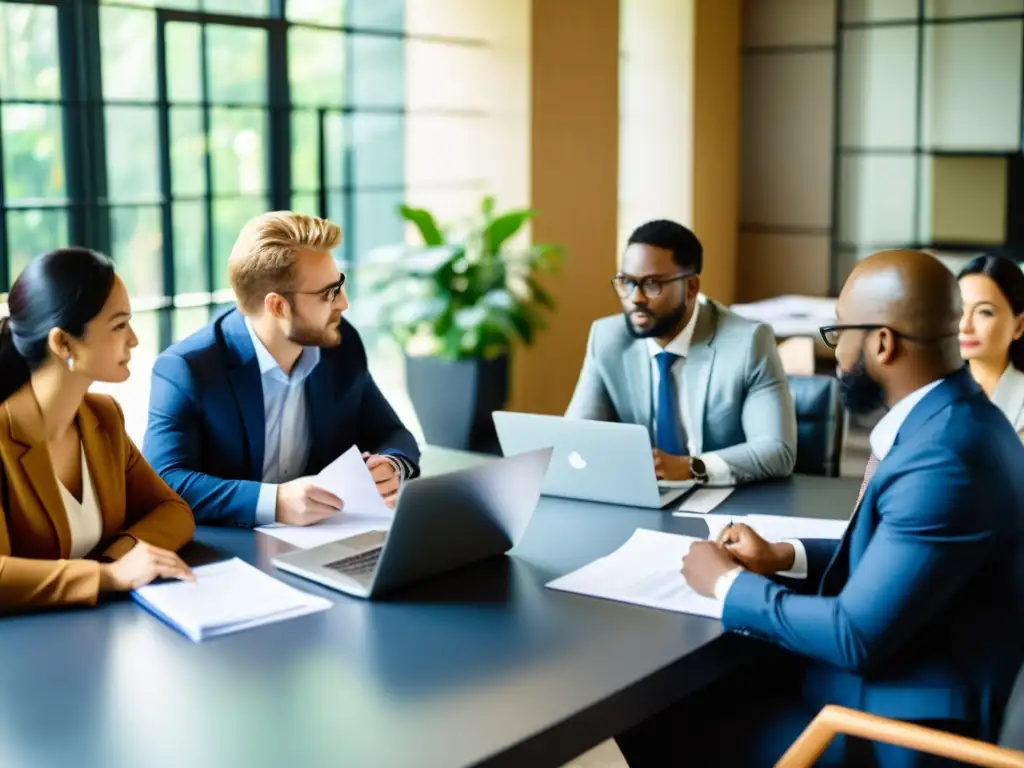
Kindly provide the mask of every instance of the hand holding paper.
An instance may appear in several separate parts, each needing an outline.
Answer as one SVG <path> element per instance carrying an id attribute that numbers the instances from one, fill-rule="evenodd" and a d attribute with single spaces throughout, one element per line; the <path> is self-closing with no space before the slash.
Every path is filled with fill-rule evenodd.
<path id="1" fill-rule="evenodd" d="M 308 548 L 375 530 L 387 530 L 390 526 L 393 514 L 378 491 L 376 482 L 358 448 L 353 447 L 318 474 L 313 480 L 318 487 L 344 501 L 343 510 L 323 518 L 314 525 L 303 527 L 284 525 L 262 526 L 259 530 L 301 548 Z"/>
<path id="2" fill-rule="evenodd" d="M 320 487 L 317 483 L 317 478 L 305 477 L 280 485 L 277 490 L 276 522 L 283 524 L 298 526 L 306 526 L 315 524 L 336 514 L 343 509 L 344 503 L 338 496 Z"/>
<path id="3" fill-rule="evenodd" d="M 326 467 L 316 476 L 315 481 L 325 490 L 344 500 L 344 512 L 367 513 L 379 513 L 387 510 L 372 470 L 380 472 L 379 463 L 371 460 L 376 458 L 388 465 L 387 458 L 368 456 L 372 463 L 364 460 L 364 455 L 355 445 Z"/>
<path id="4" fill-rule="evenodd" d="M 362 457 L 376 484 L 377 490 L 388 509 L 394 509 L 400 487 L 400 477 L 393 463 L 388 457 L 364 452 Z"/>

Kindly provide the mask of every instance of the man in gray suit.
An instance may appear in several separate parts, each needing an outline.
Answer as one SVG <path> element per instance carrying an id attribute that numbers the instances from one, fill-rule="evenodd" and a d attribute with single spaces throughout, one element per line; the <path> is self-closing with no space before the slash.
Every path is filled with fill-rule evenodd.
<path id="1" fill-rule="evenodd" d="M 771 329 L 730 313 L 724 306 L 699 298 L 703 248 L 694 233 L 676 222 L 661 220 L 642 225 L 632 234 L 613 285 L 622 302 L 625 317 L 613 316 L 596 321 L 592 327 L 582 371 L 566 416 L 573 418 L 626 422 L 645 425 L 652 434 L 654 464 L 658 478 L 665 481 L 694 480 L 719 484 L 735 484 L 788 475 L 793 471 L 796 452 L 796 420 L 793 402 Z"/>

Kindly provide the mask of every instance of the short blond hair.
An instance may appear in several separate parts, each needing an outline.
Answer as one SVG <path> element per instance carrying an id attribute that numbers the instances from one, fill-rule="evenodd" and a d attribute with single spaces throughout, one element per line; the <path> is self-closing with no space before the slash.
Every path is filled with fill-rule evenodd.
<path id="1" fill-rule="evenodd" d="M 292 286 L 293 270 L 301 250 L 332 250 L 340 245 L 343 233 L 339 225 L 327 219 L 285 211 L 273 211 L 254 217 L 244 225 L 233 247 L 228 262 L 229 279 L 242 312 L 249 314 L 259 313 L 267 293 L 289 291 Z"/>

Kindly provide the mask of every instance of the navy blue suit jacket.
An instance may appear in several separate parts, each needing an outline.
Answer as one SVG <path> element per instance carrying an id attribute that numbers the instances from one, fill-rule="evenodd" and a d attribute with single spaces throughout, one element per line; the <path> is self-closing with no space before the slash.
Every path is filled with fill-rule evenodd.
<path id="1" fill-rule="evenodd" d="M 965 369 L 946 378 L 914 407 L 899 431 L 893 448 L 879 466 L 842 541 L 805 541 L 809 570 L 803 593 L 746 571 L 736 579 L 725 600 L 724 627 L 776 642 L 811 659 L 804 683 L 804 700 L 815 710 L 826 703 L 835 703 L 889 717 L 911 720 L 966 720 L 976 724 L 979 737 L 995 739 L 1010 688 L 1024 657 L 1024 447 L 1005 416 L 992 404 Z"/>
<path id="2" fill-rule="evenodd" d="M 264 401 L 258 359 L 242 315 L 234 309 L 158 356 L 153 371 L 148 425 L 143 447 L 144 456 L 168 485 L 192 507 L 197 523 L 253 526 L 263 472 L 265 433 Z M 304 475 L 313 475 L 354 445 L 370 453 L 402 455 L 417 465 L 420 453 L 414 438 L 398 419 L 369 374 L 364 346 L 353 326 L 341 320 L 342 341 L 339 347 L 321 349 L 321 360 L 305 382 L 311 444 Z"/>

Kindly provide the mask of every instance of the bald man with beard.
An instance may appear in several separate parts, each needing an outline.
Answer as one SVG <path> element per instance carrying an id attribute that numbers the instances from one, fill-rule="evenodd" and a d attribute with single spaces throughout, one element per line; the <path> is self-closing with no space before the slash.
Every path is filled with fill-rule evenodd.
<path id="1" fill-rule="evenodd" d="M 836 704 L 992 741 L 998 736 L 1006 701 L 1024 656 L 1024 448 L 1007 420 L 972 379 L 960 358 L 957 337 L 961 298 L 954 277 L 938 260 L 918 251 L 886 251 L 860 262 L 838 297 L 836 325 L 821 329 L 823 339 L 835 351 L 843 401 L 854 414 L 888 409 L 870 435 L 872 456 L 844 539 L 768 543 L 743 523 L 728 528 L 719 542 L 696 543 L 682 563 L 682 576 L 698 592 L 724 599 L 723 628 L 787 648 L 792 655 L 752 669 L 660 715 L 619 739 L 629 765 L 771 765 L 825 704 Z M 908 750 L 838 738 L 817 765 L 921 766 L 944 763 Z"/>

